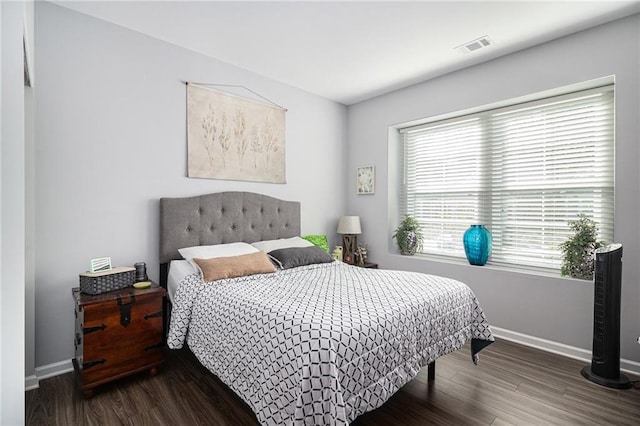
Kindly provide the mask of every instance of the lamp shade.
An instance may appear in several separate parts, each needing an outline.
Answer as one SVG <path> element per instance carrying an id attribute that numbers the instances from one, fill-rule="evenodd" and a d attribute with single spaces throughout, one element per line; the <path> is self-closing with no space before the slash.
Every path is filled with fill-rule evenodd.
<path id="1" fill-rule="evenodd" d="M 360 220 L 359 216 L 342 216 L 339 221 L 337 233 L 342 234 L 361 234 L 361 227 Z"/>

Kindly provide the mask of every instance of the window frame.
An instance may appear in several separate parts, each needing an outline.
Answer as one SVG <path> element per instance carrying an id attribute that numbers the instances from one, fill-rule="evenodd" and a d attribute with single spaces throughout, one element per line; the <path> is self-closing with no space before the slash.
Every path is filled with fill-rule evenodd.
<path id="1" fill-rule="evenodd" d="M 612 153 L 611 164 L 611 223 L 607 225 L 606 239 L 613 241 L 614 233 L 615 203 L 615 84 L 613 76 L 600 79 L 510 99 L 474 108 L 399 124 L 390 127 L 390 143 L 395 143 L 399 146 L 394 150 L 390 150 L 390 173 L 396 172 L 398 176 L 390 177 L 390 187 L 397 187 L 399 193 L 389 196 L 390 203 L 395 203 L 396 208 L 391 207 L 391 212 L 398 220 L 402 219 L 404 210 L 402 189 L 406 164 L 402 164 L 403 152 L 403 137 L 401 132 L 427 126 L 465 120 L 475 117 L 507 112 L 522 109 L 524 105 L 529 108 L 569 98 L 575 98 L 577 93 L 612 91 L 611 109 L 612 121 L 611 149 Z M 489 264 L 510 269 L 520 269 L 554 273 L 558 272 L 560 268 L 558 264 L 524 264 L 501 261 L 490 258 Z M 450 255 L 439 253 L 419 253 L 419 255 L 444 260 L 466 260 L 464 255 Z M 490 216 L 491 212 L 490 207 L 484 214 Z M 483 220 L 482 222 L 491 224 L 489 220 Z M 391 161 L 398 161 L 394 166 Z"/>

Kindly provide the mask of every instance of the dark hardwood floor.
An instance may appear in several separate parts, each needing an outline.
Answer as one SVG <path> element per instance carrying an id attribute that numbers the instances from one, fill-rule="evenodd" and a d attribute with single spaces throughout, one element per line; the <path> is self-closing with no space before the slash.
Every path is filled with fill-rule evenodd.
<path id="1" fill-rule="evenodd" d="M 520 425 L 525 424 L 640 425 L 640 389 L 615 390 L 592 384 L 579 374 L 585 363 L 501 340 L 481 352 L 479 365 L 473 366 L 468 347 L 438 359 L 435 382 L 428 384 L 426 368 L 381 407 L 358 418 L 352 425 Z M 187 349 L 167 352 L 168 360 L 156 377 L 141 374 L 101 387 L 93 398 L 84 400 L 75 385 L 73 372 L 41 381 L 40 388 L 26 393 L 26 425 L 256 425 L 257 421 L 249 408 L 231 391 L 200 364 Z"/>

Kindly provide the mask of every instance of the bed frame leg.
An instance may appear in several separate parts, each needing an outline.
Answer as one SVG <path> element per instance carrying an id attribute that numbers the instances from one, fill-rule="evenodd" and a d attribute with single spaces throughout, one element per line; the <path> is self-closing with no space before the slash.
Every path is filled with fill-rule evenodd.
<path id="1" fill-rule="evenodd" d="M 435 370 L 436 362 L 435 360 L 428 364 L 428 382 L 430 382 L 434 381 L 435 377 Z"/>

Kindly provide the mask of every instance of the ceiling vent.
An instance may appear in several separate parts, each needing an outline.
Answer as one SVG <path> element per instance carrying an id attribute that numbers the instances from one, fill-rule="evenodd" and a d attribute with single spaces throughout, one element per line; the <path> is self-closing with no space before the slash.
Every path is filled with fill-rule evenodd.
<path id="1" fill-rule="evenodd" d="M 455 49 L 464 54 L 476 51 L 494 44 L 494 43 L 488 36 L 484 36 L 466 43 L 460 46 Z"/>

